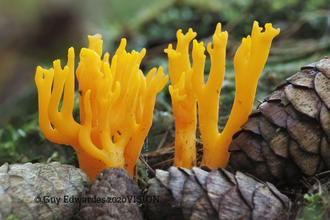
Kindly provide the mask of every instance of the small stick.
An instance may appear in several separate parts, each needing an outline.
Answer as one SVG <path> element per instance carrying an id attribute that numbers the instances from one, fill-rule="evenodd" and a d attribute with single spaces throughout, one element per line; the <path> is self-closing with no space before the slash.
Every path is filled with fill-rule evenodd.
<path id="1" fill-rule="evenodd" d="M 145 161 L 142 156 L 139 156 L 140 161 L 144 164 L 151 173 L 152 173 L 155 177 L 156 173 Z"/>
<path id="2" fill-rule="evenodd" d="M 30 150 L 28 151 L 21 156 L 21 157 L 17 159 L 14 163 L 18 163 L 26 156 L 32 152 L 32 150 Z"/>
<path id="3" fill-rule="evenodd" d="M 317 174 L 314 176 L 321 176 L 319 175 L 329 174 L 330 172 L 330 170 L 327 170 L 329 171 L 325 171 Z"/>
<path id="4" fill-rule="evenodd" d="M 173 119 L 170 124 L 171 125 L 167 127 L 169 128 L 167 128 L 165 133 L 162 139 L 157 148 L 158 151 L 162 146 L 164 143 L 169 132 L 171 126 L 174 122 L 176 120 Z"/>
<path id="5" fill-rule="evenodd" d="M 168 134 L 168 131 L 170 130 L 167 129 L 161 141 L 157 147 L 157 151 L 158 150 L 161 148 L 165 141 Z"/>

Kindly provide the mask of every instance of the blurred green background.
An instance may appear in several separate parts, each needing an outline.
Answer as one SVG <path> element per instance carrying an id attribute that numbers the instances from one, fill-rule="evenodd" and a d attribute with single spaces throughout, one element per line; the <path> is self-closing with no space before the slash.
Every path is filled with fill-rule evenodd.
<path id="1" fill-rule="evenodd" d="M 121 38 L 125 37 L 128 41 L 127 51 L 147 48 L 147 54 L 141 66 L 145 74 L 153 67 L 163 66 L 167 74 L 167 58 L 163 51 L 169 44 L 176 42 L 176 31 L 181 28 L 185 33 L 190 27 L 197 33 L 197 40 L 203 40 L 205 46 L 210 40 L 217 23 L 221 21 L 223 29 L 229 32 L 227 52 L 227 68 L 224 86 L 221 93 L 220 128 L 222 128 L 230 111 L 235 91 L 232 60 L 242 38 L 250 34 L 254 19 L 262 26 L 270 21 L 275 28 L 280 28 L 281 32 L 274 40 L 269 59 L 261 77 L 258 87 L 256 102 L 266 96 L 288 77 L 299 71 L 302 65 L 317 61 L 330 53 L 330 4 L 328 0 L 279 0 L 275 1 L 257 0 L 169 0 L 165 1 L 147 0 L 124 0 L 118 1 L 102 0 L 92 1 L 70 0 L 1 0 L 0 5 L 0 165 L 5 162 L 45 161 L 49 158 L 74 164 L 71 147 L 63 147 L 47 142 L 38 129 L 37 110 L 37 91 L 34 82 L 35 69 L 39 64 L 44 68 L 51 68 L 53 60 L 60 59 L 65 63 L 68 48 L 74 46 L 76 55 L 76 66 L 80 49 L 88 46 L 87 36 L 99 33 L 103 36 L 104 50 L 114 54 Z M 172 121 L 170 102 L 167 87 L 159 97 L 155 112 L 157 123 L 149 136 L 149 145 L 154 149 L 158 145 Z M 206 74 L 209 69 L 209 59 L 205 68 Z"/>

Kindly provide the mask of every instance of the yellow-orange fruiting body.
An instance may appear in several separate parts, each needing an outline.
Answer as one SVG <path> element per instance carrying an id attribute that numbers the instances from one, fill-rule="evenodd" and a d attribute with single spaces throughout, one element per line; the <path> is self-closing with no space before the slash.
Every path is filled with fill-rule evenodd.
<path id="1" fill-rule="evenodd" d="M 173 113 L 175 117 L 175 131 L 176 135 L 175 142 L 175 155 L 174 166 L 178 166 L 187 168 L 191 168 L 196 165 L 196 145 L 195 141 L 196 127 L 196 100 L 192 89 L 191 78 L 192 74 L 188 54 L 188 46 L 190 42 L 197 34 L 190 29 L 186 35 L 182 34 L 181 29 L 177 33 L 177 37 L 178 41 L 176 50 L 173 50 L 171 45 L 164 51 L 168 54 L 169 62 L 169 73 L 172 85 L 168 87 L 172 100 Z"/>
<path id="2" fill-rule="evenodd" d="M 261 32 L 262 28 L 259 27 L 257 22 L 254 22 L 251 37 L 243 38 L 242 43 L 237 52 L 234 59 L 234 64 L 236 75 L 236 94 L 233 107 L 229 118 L 225 128 L 221 134 L 218 130 L 218 119 L 219 97 L 225 71 L 225 63 L 226 47 L 228 35 L 227 32 L 221 32 L 221 24 L 218 24 L 213 37 L 213 48 L 211 42 L 207 47 L 211 60 L 211 68 L 208 80 L 204 85 L 204 69 L 205 57 L 204 53 L 205 49 L 202 42 L 198 43 L 194 39 L 193 44 L 192 58 L 193 62 L 192 68 L 187 68 L 186 62 L 189 64 L 188 49 L 189 43 L 197 34 L 192 35 L 190 29 L 186 36 L 190 36 L 189 42 L 185 43 L 183 48 L 179 48 L 181 30 L 178 31 L 178 40 L 177 53 L 173 52 L 171 44 L 166 51 L 168 53 L 170 66 L 169 67 L 171 81 L 174 88 L 169 88 L 172 96 L 173 110 L 176 122 L 176 129 L 183 127 L 179 133 L 189 133 L 191 137 L 196 135 L 191 132 L 196 128 L 190 127 L 186 130 L 185 125 L 192 121 L 193 114 L 182 116 L 180 108 L 175 108 L 174 103 L 179 103 L 178 105 L 184 106 L 183 102 L 187 97 L 189 93 L 180 92 L 184 85 L 189 85 L 187 89 L 182 89 L 182 91 L 194 92 L 195 97 L 190 97 L 190 103 L 198 102 L 198 108 L 199 126 L 203 142 L 203 156 L 201 165 L 206 165 L 213 169 L 226 166 L 229 157 L 228 148 L 233 135 L 247 119 L 252 109 L 258 79 L 261 73 L 267 59 L 273 38 L 279 33 L 279 29 L 274 29 L 271 24 L 265 24 L 265 32 Z M 180 158 L 191 158 L 190 160 L 186 159 L 183 163 L 174 163 L 174 165 L 189 168 L 191 164 L 195 163 L 196 154 L 186 150 L 187 146 L 182 143 L 182 138 L 176 136 L 175 146 L 175 150 L 183 153 L 175 155 L 175 160 L 184 161 Z M 175 63 L 171 60 L 177 59 L 178 55 L 182 57 L 180 61 Z M 196 106 L 192 104 L 191 110 L 196 114 Z M 175 88 L 179 88 L 176 92 Z M 176 82 L 180 79 L 179 83 Z"/>
<path id="3" fill-rule="evenodd" d="M 138 67 L 145 54 L 145 48 L 140 52 L 127 53 L 125 50 L 126 40 L 122 39 L 121 44 L 109 64 L 109 53 L 104 54 L 102 61 L 102 44 L 101 35 L 89 36 L 89 48 L 83 48 L 80 53 L 80 61 L 76 73 L 79 84 L 80 124 L 74 121 L 72 114 L 74 102 L 74 48 L 69 49 L 67 65 L 62 70 L 59 59 L 54 62 L 54 68 L 47 70 L 38 67 L 35 78 L 39 99 L 39 120 L 40 128 L 46 138 L 55 143 L 71 145 L 77 152 L 80 166 L 92 179 L 105 168 L 118 166 L 124 168 L 133 176 L 133 170 L 136 163 L 145 138 L 151 126 L 156 94 L 164 87 L 168 79 L 164 74 L 162 68 L 150 70 L 146 78 Z M 58 109 L 63 94 L 63 104 L 61 110 Z"/>

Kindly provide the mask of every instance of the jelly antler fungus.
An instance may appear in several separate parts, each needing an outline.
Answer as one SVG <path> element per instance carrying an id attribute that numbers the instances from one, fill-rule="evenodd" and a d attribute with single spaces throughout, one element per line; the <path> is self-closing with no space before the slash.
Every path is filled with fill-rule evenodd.
<path id="1" fill-rule="evenodd" d="M 272 28 L 272 24 L 266 24 L 264 33 L 260 31 L 263 29 L 258 26 L 258 22 L 254 21 L 251 37 L 243 38 L 242 43 L 236 53 L 234 60 L 234 64 L 236 75 L 236 94 L 233 107 L 229 118 L 224 130 L 220 134 L 218 130 L 218 119 L 219 97 L 225 71 L 225 59 L 226 45 L 228 36 L 227 32 L 221 32 L 221 24 L 218 24 L 213 37 L 213 48 L 211 43 L 208 44 L 207 49 L 210 55 L 211 61 L 211 68 L 208 80 L 204 85 L 204 69 L 205 57 L 204 53 L 205 49 L 202 42 L 198 43 L 194 39 L 193 46 L 192 57 L 193 63 L 192 68 L 183 68 L 183 65 L 189 64 L 189 58 L 187 54 L 189 43 L 195 36 L 190 29 L 186 36 L 191 36 L 185 43 L 185 48 L 179 47 L 181 30 L 178 31 L 178 45 L 176 51 L 173 51 L 171 44 L 166 51 L 169 57 L 169 69 L 171 81 L 175 88 L 179 88 L 175 94 L 181 94 L 172 97 L 172 102 L 177 102 L 183 108 L 187 105 L 183 102 L 190 93 L 180 93 L 181 85 L 189 85 L 185 91 L 193 91 L 198 104 L 199 125 L 203 143 L 203 156 L 201 165 L 206 165 L 213 169 L 220 167 L 225 167 L 229 157 L 228 148 L 233 135 L 247 119 L 252 109 L 258 79 L 261 73 L 267 59 L 273 38 L 278 34 L 280 30 Z M 176 137 L 176 142 L 175 151 L 181 153 L 175 155 L 175 160 L 183 160 L 180 158 L 192 158 L 181 164 L 175 164 L 173 165 L 189 168 L 191 164 L 195 164 L 196 153 L 186 149 L 188 148 L 192 149 L 191 145 L 184 145 L 181 137 Z M 177 127 L 192 123 L 192 115 L 185 114 L 186 117 L 178 116 L 182 114 L 179 109 L 173 106 L 173 110 Z M 196 115 L 196 108 L 193 97 L 190 97 L 191 111 Z M 192 134 L 193 128 L 189 126 L 189 129 L 179 131 L 183 134 L 189 133 L 191 137 L 196 137 Z M 175 63 L 172 59 L 176 59 L 181 56 L 180 62 Z M 179 84 L 172 79 L 181 79 Z"/>
<path id="2" fill-rule="evenodd" d="M 178 166 L 187 168 L 191 168 L 196 165 L 196 149 L 195 145 L 196 127 L 196 100 L 191 82 L 192 75 L 188 52 L 188 47 L 190 42 L 197 34 L 190 29 L 187 34 L 183 35 L 181 29 L 177 33 L 177 49 L 173 51 L 171 43 L 165 51 L 168 55 L 169 61 L 169 72 L 171 83 L 169 90 L 172 100 L 173 113 L 175 117 L 175 153 L 174 166 Z"/>
<path id="3" fill-rule="evenodd" d="M 118 166 L 124 168 L 133 176 L 134 169 L 145 138 L 151 126 L 156 95 L 166 84 L 168 77 L 164 77 L 163 68 L 151 69 L 146 78 L 138 67 L 145 54 L 145 48 L 140 52 L 127 53 L 125 50 L 126 40 L 122 39 L 121 44 L 112 59 L 110 66 L 108 53 L 104 54 L 102 61 L 102 44 L 101 35 L 89 36 L 89 49 L 83 48 L 80 54 L 80 62 L 76 74 L 79 84 L 80 124 L 74 120 L 72 114 L 74 102 L 74 48 L 69 48 L 67 65 L 62 70 L 60 60 L 54 61 L 54 68 L 47 70 L 37 67 L 35 79 L 38 90 L 39 100 L 39 120 L 40 128 L 46 138 L 55 143 L 71 145 L 77 152 L 80 166 L 92 179 L 105 168 Z M 63 94 L 63 103 L 61 109 L 59 105 Z"/>

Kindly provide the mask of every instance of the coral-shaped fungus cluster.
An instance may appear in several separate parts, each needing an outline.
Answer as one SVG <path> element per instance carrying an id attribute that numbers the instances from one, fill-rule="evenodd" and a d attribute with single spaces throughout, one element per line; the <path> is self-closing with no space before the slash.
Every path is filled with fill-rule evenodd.
<path id="1" fill-rule="evenodd" d="M 108 53 L 104 54 L 102 59 L 102 44 L 101 35 L 89 36 L 89 48 L 83 48 L 80 53 L 80 62 L 75 72 L 74 63 L 74 49 L 70 47 L 67 64 L 62 70 L 60 60 L 54 61 L 54 67 L 48 70 L 38 67 L 35 79 L 38 88 L 39 98 L 39 118 L 40 128 L 47 139 L 56 143 L 72 145 L 78 153 L 79 165 L 92 179 L 105 168 L 118 166 L 124 168 L 133 176 L 135 166 L 145 138 L 151 127 L 156 94 L 162 90 L 168 80 L 168 76 L 164 75 L 162 67 L 157 70 L 153 68 L 145 77 L 139 67 L 140 63 L 146 52 L 144 48 L 140 53 L 133 51 L 129 53 L 125 52 L 126 39 L 122 40 L 118 49 L 110 62 Z M 193 42 L 192 59 L 194 64 L 190 65 L 188 48 L 190 43 L 196 35 L 191 29 L 184 36 L 180 29 L 177 34 L 178 41 L 175 51 L 171 45 L 164 51 L 168 54 L 169 62 L 169 74 L 172 84 L 169 88 L 171 96 L 176 129 L 175 146 L 175 166 L 190 168 L 196 165 L 196 150 L 195 145 L 197 117 L 197 101 L 198 107 L 199 125 L 203 141 L 203 154 L 202 165 L 206 165 L 213 169 L 225 166 L 229 157 L 228 148 L 232 136 L 247 119 L 252 108 L 257 82 L 268 56 L 271 43 L 274 37 L 279 33 L 279 29 L 274 29 L 271 24 L 266 24 L 264 33 L 256 21 L 253 26 L 251 37 L 244 38 L 235 56 L 234 63 L 236 74 L 236 95 L 231 115 L 223 132 L 219 134 L 218 127 L 218 119 L 219 97 L 225 70 L 225 59 L 226 45 L 228 36 L 227 32 L 221 32 L 221 25 L 218 24 L 213 37 L 213 42 L 206 47 L 211 59 L 211 69 L 208 81 L 204 84 L 204 67 L 205 59 L 203 43 Z M 74 72 L 79 83 L 80 124 L 74 120 L 72 114 L 74 102 Z"/>

